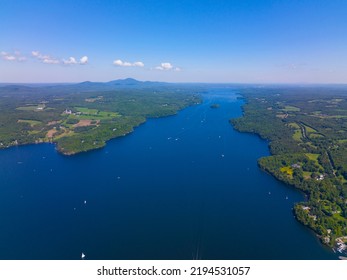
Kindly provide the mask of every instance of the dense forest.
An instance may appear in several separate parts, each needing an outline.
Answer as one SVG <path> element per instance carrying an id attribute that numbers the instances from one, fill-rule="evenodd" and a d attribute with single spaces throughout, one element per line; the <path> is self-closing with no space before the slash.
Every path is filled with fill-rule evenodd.
<path id="1" fill-rule="evenodd" d="M 57 144 L 57 149 L 62 153 L 68 155 L 103 147 L 108 140 L 124 135 L 130 132 L 137 126 L 146 121 L 147 118 L 156 118 L 176 114 L 178 110 L 200 102 L 200 97 L 194 93 L 194 89 L 161 83 L 141 82 L 131 79 L 113 81 L 108 83 L 95 83 L 87 82 L 71 85 L 6 85 L 0 86 L 0 148 L 33 143 L 52 142 Z"/>
<path id="2" fill-rule="evenodd" d="M 236 130 L 254 133 L 269 141 L 269 145 L 272 156 L 259 159 L 259 166 L 280 180 L 301 190 L 306 194 L 307 199 L 294 207 L 295 216 L 301 222 L 314 230 L 323 242 L 341 252 L 346 251 L 347 237 L 347 87 L 265 87 L 242 89 L 241 93 L 246 101 L 243 107 L 244 115 L 240 118 L 230 120 Z"/>

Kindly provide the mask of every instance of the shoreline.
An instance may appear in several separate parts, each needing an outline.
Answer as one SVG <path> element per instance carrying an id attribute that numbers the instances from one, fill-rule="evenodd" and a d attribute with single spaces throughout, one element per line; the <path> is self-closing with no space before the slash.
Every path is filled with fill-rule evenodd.
<path id="1" fill-rule="evenodd" d="M 299 219 L 296 212 L 295 208 L 304 202 L 298 202 L 293 205 L 293 215 L 298 222 L 307 227 L 317 236 L 322 245 L 326 246 L 331 249 L 337 254 L 342 254 L 341 258 L 347 259 L 347 251 L 347 237 L 343 236 L 338 236 L 331 240 L 330 241 L 330 237 L 318 234 L 313 228 Z M 257 136 L 268 143 L 269 155 L 264 157 L 267 158 L 280 155 L 274 154 L 270 146 L 272 141 L 267 137 L 263 136 L 261 131 L 257 131 L 257 127 L 248 126 L 242 128 L 242 124 L 236 127 L 234 120 L 239 119 L 243 119 L 247 113 L 247 110 L 245 110 L 245 107 L 249 102 L 250 97 L 245 96 L 244 94 L 240 93 L 240 94 L 245 102 L 241 105 L 242 115 L 236 118 L 230 119 L 229 123 L 231 124 L 234 129 L 240 133 L 249 133 Z M 261 165 L 260 161 L 262 158 L 258 158 L 258 168 L 263 171 L 267 173 L 280 182 L 285 184 L 296 189 L 303 193 L 306 198 L 304 201 L 308 202 L 311 193 L 306 191 L 301 187 L 297 185 L 295 181 L 285 180 L 281 178 L 274 173 L 263 163 Z M 328 228 L 328 232 L 330 231 Z"/>

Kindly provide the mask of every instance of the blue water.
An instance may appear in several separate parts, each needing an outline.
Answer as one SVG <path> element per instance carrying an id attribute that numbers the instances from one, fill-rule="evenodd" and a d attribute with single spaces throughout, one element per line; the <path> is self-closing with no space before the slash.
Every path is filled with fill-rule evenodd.
<path id="1" fill-rule="evenodd" d="M 184 110 L 175 116 L 149 120 L 129 135 L 108 142 L 106 148 L 69 157 L 58 154 L 54 145 L 48 144 L 22 146 L 0 151 L 0 259 L 79 259 L 83 251 L 88 259 L 337 259 L 336 255 L 329 249 L 321 245 L 313 233 L 295 220 L 292 211 L 293 204 L 304 199 L 301 193 L 277 181 L 257 168 L 257 158 L 269 155 L 267 142 L 254 135 L 234 131 L 228 119 L 240 116 L 242 101 L 237 99 L 236 91 L 229 89 L 212 89 L 203 95 L 204 103 Z M 210 109 L 211 103 L 220 103 L 220 109 Z"/>

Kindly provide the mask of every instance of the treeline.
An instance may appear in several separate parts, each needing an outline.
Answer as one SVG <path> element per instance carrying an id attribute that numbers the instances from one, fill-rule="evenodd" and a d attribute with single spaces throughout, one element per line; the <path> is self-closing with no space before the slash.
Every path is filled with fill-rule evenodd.
<path id="1" fill-rule="evenodd" d="M 108 122 L 103 122 L 97 127 L 92 126 L 84 127 L 78 127 L 74 129 L 76 133 L 71 136 L 67 136 L 60 138 L 56 140 L 58 150 L 65 154 L 69 154 L 69 155 L 87 151 L 103 147 L 106 145 L 106 141 L 121 136 L 123 136 L 133 131 L 134 127 L 135 127 L 146 121 L 144 117 L 123 117 L 116 120 L 118 121 Z"/>
<path id="2" fill-rule="evenodd" d="M 247 100 L 243 107 L 244 113 L 241 118 L 230 120 L 234 127 L 238 131 L 255 133 L 268 140 L 272 156 L 262 158 L 257 162 L 261 168 L 285 183 L 295 186 L 306 194 L 307 200 L 294 206 L 294 214 L 298 220 L 312 229 L 320 236 L 322 241 L 334 247 L 336 237 L 347 236 L 347 124 L 345 120 L 347 116 L 347 89 L 307 88 L 279 88 L 244 89 L 242 93 Z"/>
<path id="3" fill-rule="evenodd" d="M 201 99 L 194 86 L 179 87 L 158 85 L 158 87 L 143 86 L 140 82 L 138 86 L 132 86 L 128 88 L 112 86 L 113 90 L 108 86 L 101 84 L 87 83 L 68 86 L 39 86 L 35 87 L 19 86 L 10 86 L 0 87 L 0 148 L 6 148 L 10 146 L 46 141 L 53 141 L 51 137 L 46 137 L 47 133 L 53 129 L 57 131 L 54 135 L 53 140 L 58 146 L 58 150 L 70 154 L 85 151 L 104 146 L 108 140 L 128 133 L 148 118 L 153 118 L 171 115 L 188 106 L 200 103 Z M 87 120 L 88 116 L 78 115 L 70 115 L 78 113 L 77 107 L 96 110 L 107 114 L 101 116 L 96 125 L 97 116 L 92 116 L 92 126 L 72 126 L 83 119 Z M 95 85 L 106 90 L 93 91 Z M 117 117 L 112 117 L 112 113 L 117 113 Z M 107 117 L 108 111 L 111 117 Z"/>

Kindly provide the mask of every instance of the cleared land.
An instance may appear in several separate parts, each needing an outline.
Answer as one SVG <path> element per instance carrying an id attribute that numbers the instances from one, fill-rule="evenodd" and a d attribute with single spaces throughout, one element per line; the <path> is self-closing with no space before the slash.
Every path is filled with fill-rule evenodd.
<path id="1" fill-rule="evenodd" d="M 68 155 L 103 147 L 108 140 L 130 133 L 137 126 L 146 121 L 147 118 L 163 117 L 175 114 L 181 109 L 201 102 L 200 98 L 197 93 L 198 89 L 191 86 L 181 87 L 165 84 L 147 82 L 145 83 L 130 79 L 113 81 L 106 83 L 95 83 L 87 82 L 73 85 L 57 86 L 24 86 L 20 85 L 0 86 L 0 148 L 4 148 L 31 143 L 54 142 L 61 153 Z"/>
<path id="2" fill-rule="evenodd" d="M 281 87 L 275 88 L 265 87 L 261 89 L 243 89 L 242 93 L 247 101 L 244 107 L 244 116 L 240 118 L 231 120 L 234 127 L 240 131 L 256 133 L 268 140 L 272 156 L 259 159 L 259 166 L 280 180 L 296 187 L 306 193 L 307 200 L 294 206 L 295 217 L 301 222 L 314 230 L 324 243 L 337 248 L 339 241 L 343 236 L 347 236 L 347 103 L 347 87 L 335 88 L 289 88 Z"/>

